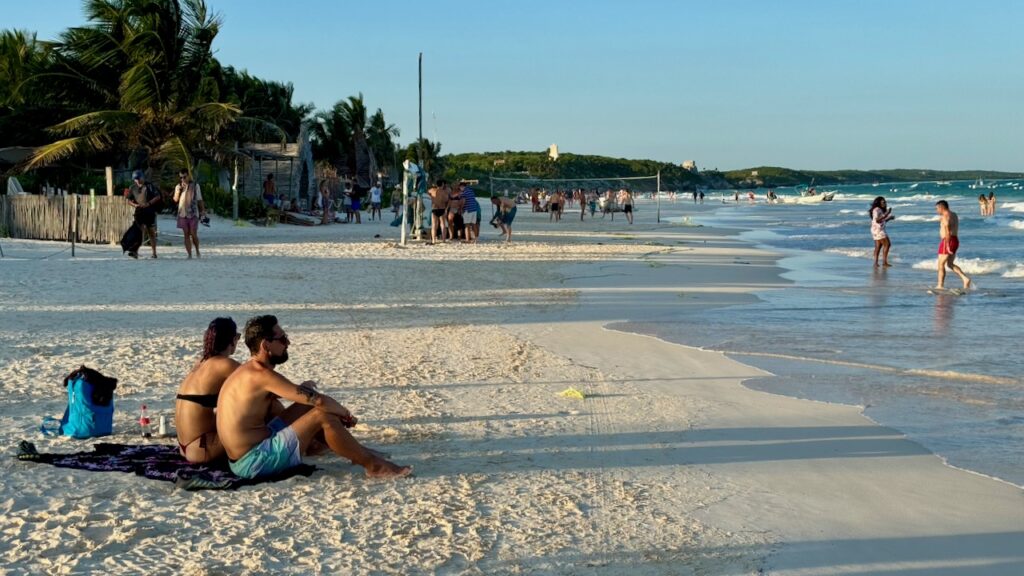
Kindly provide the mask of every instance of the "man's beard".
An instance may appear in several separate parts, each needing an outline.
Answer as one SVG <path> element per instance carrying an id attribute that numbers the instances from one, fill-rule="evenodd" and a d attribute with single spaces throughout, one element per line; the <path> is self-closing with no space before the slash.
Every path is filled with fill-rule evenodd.
<path id="1" fill-rule="evenodd" d="M 280 355 L 269 355 L 269 363 L 273 366 L 277 366 L 282 364 L 288 361 L 289 356 L 287 350 Z"/>

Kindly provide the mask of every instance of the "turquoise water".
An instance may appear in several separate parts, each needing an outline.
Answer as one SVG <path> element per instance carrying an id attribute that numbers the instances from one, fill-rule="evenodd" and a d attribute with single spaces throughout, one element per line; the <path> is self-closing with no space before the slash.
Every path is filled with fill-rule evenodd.
<path id="1" fill-rule="evenodd" d="M 795 286 L 759 294 L 763 302 L 654 321 L 616 326 L 668 340 L 732 353 L 739 360 L 765 369 L 777 376 L 747 383 L 752 387 L 786 395 L 865 406 L 868 417 L 904 432 L 955 465 L 1024 485 L 1024 354 L 1024 188 L 1019 181 L 995 183 L 995 189 L 973 190 L 968 182 L 836 187 L 837 195 L 834 202 L 814 205 L 769 205 L 727 202 L 710 217 L 698 218 L 708 224 L 745 228 L 744 237 L 786 255 L 782 262 Z M 933 203 L 945 198 L 961 218 L 959 261 L 978 289 L 963 297 L 930 295 L 926 290 L 934 285 L 938 227 Z M 894 268 L 878 270 L 872 266 L 868 208 L 875 195 L 886 196 L 897 218 L 886 227 L 893 241 Z M 996 217 L 981 218 L 976 196 L 993 190 L 999 199 Z M 946 286 L 960 286 L 958 277 L 950 275 Z M 780 196 L 795 195 L 793 190 L 779 189 Z"/>

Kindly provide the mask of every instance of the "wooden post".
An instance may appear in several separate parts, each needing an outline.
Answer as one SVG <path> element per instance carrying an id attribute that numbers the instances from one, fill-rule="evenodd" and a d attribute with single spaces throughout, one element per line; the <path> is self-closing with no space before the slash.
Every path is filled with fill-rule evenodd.
<path id="1" fill-rule="evenodd" d="M 107 196 L 113 196 L 114 190 L 113 170 L 111 166 L 105 167 L 106 187 Z"/>
<path id="2" fill-rule="evenodd" d="M 237 222 L 239 218 L 239 205 L 238 188 L 239 174 L 238 161 L 236 157 L 234 161 L 234 175 L 232 187 L 232 218 Z"/>
<path id="3" fill-rule="evenodd" d="M 77 215 L 78 211 L 77 207 L 78 201 L 78 194 L 71 194 L 71 208 L 70 212 L 71 222 L 71 231 L 70 235 L 71 245 L 71 252 L 73 259 L 75 256 L 75 249 L 77 233 Z"/>

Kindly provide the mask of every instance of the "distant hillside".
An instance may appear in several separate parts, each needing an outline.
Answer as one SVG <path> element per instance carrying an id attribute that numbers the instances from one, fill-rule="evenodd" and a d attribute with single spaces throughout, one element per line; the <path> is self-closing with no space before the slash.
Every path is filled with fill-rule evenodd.
<path id="1" fill-rule="evenodd" d="M 562 154 L 557 161 L 550 160 L 546 152 L 509 152 L 451 154 L 441 158 L 447 178 L 479 179 L 483 183 L 487 182 L 488 177 L 569 179 L 574 178 L 614 178 L 644 176 L 652 176 L 661 171 L 663 190 L 690 188 L 703 184 L 705 179 L 676 165 L 649 160 L 635 160 L 586 155 Z"/>
<path id="2" fill-rule="evenodd" d="M 777 167 L 764 166 L 726 172 L 724 177 L 733 185 L 739 187 L 749 187 L 758 186 L 769 187 L 807 185 L 813 182 L 820 185 L 867 184 L 878 182 L 945 181 L 982 179 L 989 180 L 1018 178 L 1024 177 L 1024 173 L 1013 173 L 989 171 L 948 171 L 913 169 L 902 169 L 863 171 L 855 170 L 815 171 L 799 170 Z"/>
<path id="3" fill-rule="evenodd" d="M 876 182 L 890 182 L 1024 178 L 1024 173 L 1014 173 L 987 171 L 950 171 L 906 169 L 862 171 L 857 170 L 814 171 L 765 166 L 725 172 L 709 171 L 693 173 L 676 164 L 647 160 L 635 160 L 592 155 L 562 154 L 556 162 L 549 159 L 546 151 L 538 152 L 499 152 L 452 154 L 440 158 L 446 179 L 479 179 L 485 187 L 489 177 L 562 179 L 585 178 L 616 178 L 654 175 L 660 170 L 663 190 L 691 190 L 698 186 L 717 189 L 729 188 L 772 187 L 815 184 L 824 185 L 855 184 L 868 184 Z M 647 189 L 647 184 L 636 186 Z"/>

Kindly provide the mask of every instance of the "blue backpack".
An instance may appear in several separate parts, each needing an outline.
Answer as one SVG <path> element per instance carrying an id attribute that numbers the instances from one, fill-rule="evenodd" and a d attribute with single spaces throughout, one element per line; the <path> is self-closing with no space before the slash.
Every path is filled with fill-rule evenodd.
<path id="1" fill-rule="evenodd" d="M 67 376 L 64 381 L 68 397 L 68 406 L 61 420 L 53 418 L 45 418 L 41 430 L 44 435 L 55 435 L 59 434 L 79 439 L 110 435 L 112 431 L 114 406 L 113 395 L 118 379 L 105 376 L 97 371 L 83 365 L 78 369 Z"/>

